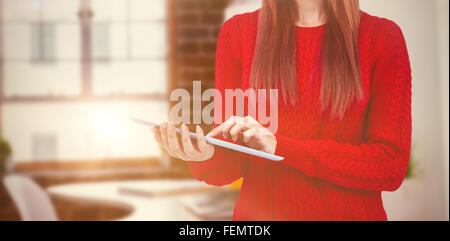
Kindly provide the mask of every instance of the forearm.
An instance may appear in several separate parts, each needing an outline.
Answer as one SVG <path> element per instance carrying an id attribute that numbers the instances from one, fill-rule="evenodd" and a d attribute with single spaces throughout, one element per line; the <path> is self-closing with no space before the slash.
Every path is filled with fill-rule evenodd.
<path id="1" fill-rule="evenodd" d="M 386 143 L 363 143 L 356 145 L 341 143 L 331 140 L 299 140 L 277 135 L 278 140 L 276 154 L 286 157 L 283 163 L 302 172 L 306 175 L 327 180 L 338 185 L 352 188 L 361 189 L 383 191 L 391 191 L 397 189 L 403 181 L 408 166 L 409 158 L 409 153 L 408 148 L 398 148 L 397 145 L 390 145 Z M 404 141 L 408 144 L 408 137 Z"/>
<path id="2" fill-rule="evenodd" d="M 238 152 L 236 152 L 219 147 L 215 146 L 215 152 L 211 159 L 203 162 L 188 162 L 188 168 L 193 177 L 197 179 L 205 182 L 212 185 L 220 186 L 229 184 L 241 177 L 245 176 L 247 169 L 248 163 L 248 159 L 246 155 Z"/>

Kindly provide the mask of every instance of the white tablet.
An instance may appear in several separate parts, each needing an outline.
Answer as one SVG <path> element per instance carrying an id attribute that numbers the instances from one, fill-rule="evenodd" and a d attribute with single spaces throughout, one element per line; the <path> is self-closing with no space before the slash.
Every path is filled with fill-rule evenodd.
<path id="1" fill-rule="evenodd" d="M 261 151 L 251 148 L 221 140 L 207 136 L 205 136 L 205 140 L 209 143 L 218 146 L 244 153 L 263 158 L 274 161 L 280 161 L 284 160 L 284 158 L 280 156 L 275 155 Z M 132 117 L 130 117 L 131 120 L 139 124 L 144 125 L 150 127 L 155 127 L 160 125 L 151 122 L 136 118 Z M 196 134 L 191 132 L 188 134 L 192 137 L 190 138 L 196 139 Z M 177 127 L 177 132 L 181 132 L 180 131 Z"/>

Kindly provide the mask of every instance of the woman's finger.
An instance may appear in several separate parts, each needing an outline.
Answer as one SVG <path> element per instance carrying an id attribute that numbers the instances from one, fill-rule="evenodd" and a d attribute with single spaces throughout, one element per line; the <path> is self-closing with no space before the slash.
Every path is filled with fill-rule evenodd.
<path id="1" fill-rule="evenodd" d="M 167 123 L 164 123 L 159 126 L 159 131 L 161 139 L 161 144 L 164 149 L 169 155 L 174 156 L 175 156 L 170 150 L 168 145 L 167 134 Z"/>
<path id="2" fill-rule="evenodd" d="M 189 157 L 191 157 L 196 154 L 196 151 L 191 141 L 188 128 L 187 129 L 186 125 L 182 124 L 181 129 L 181 140 L 183 148 L 184 154 L 185 154 Z"/>
<path id="3" fill-rule="evenodd" d="M 243 118 L 241 117 L 232 116 L 220 126 L 220 130 L 224 138 L 229 138 L 231 137 L 229 133 L 232 127 Z"/>
<path id="4" fill-rule="evenodd" d="M 167 126 L 167 137 L 169 150 L 179 158 L 182 158 L 182 160 L 185 156 L 180 147 L 179 142 L 177 135 L 175 126 L 171 123 L 170 122 Z"/>
<path id="5" fill-rule="evenodd" d="M 214 137 L 219 135 L 223 135 L 222 132 L 222 130 L 226 129 L 231 128 L 234 123 L 236 119 L 236 117 L 234 116 L 229 117 L 226 121 L 221 124 L 217 126 L 206 135 L 209 137 Z"/>
<path id="6" fill-rule="evenodd" d="M 258 128 L 251 128 L 249 129 L 243 133 L 244 143 L 247 143 L 248 142 L 258 134 L 259 130 Z"/>
<path id="7" fill-rule="evenodd" d="M 163 146 L 167 149 L 168 145 L 167 132 L 167 123 L 164 123 L 160 125 L 160 130 L 161 138 Z"/>
<path id="8" fill-rule="evenodd" d="M 246 130 L 249 129 L 249 125 L 247 123 L 243 122 L 239 121 L 241 122 L 237 122 L 230 130 L 229 133 L 233 140 L 234 141 L 236 141 L 239 137 L 239 135 L 241 132 Z"/>
<path id="9" fill-rule="evenodd" d="M 206 135 L 209 137 L 214 137 L 220 134 L 221 134 L 221 129 L 220 125 L 218 126 L 212 130 Z"/>
<path id="10" fill-rule="evenodd" d="M 152 128 L 151 129 L 154 135 L 156 141 L 161 145 L 163 145 L 162 138 L 161 140 L 161 135 L 159 129 L 159 128 L 154 127 Z"/>
<path id="11" fill-rule="evenodd" d="M 206 141 L 203 131 L 201 127 L 197 125 L 196 128 L 197 144 L 200 151 L 201 152 L 203 152 L 204 151 L 207 144 Z"/>
<path id="12" fill-rule="evenodd" d="M 251 116 L 247 116 L 242 119 L 244 122 L 245 123 L 251 125 L 259 125 L 259 122 Z"/>

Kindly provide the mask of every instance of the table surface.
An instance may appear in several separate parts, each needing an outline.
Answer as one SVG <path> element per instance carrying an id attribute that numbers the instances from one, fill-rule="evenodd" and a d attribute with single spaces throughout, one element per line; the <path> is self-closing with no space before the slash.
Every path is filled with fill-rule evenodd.
<path id="1" fill-rule="evenodd" d="M 98 204 L 104 204 L 130 210 L 129 214 L 119 220 L 171 220 L 175 221 L 179 220 L 194 221 L 202 219 L 186 209 L 180 202 L 181 199 L 198 198 L 198 195 L 202 195 L 219 191 L 229 190 L 229 187 L 214 187 L 199 181 L 190 180 L 156 180 L 134 181 L 102 182 L 98 182 L 75 184 L 70 184 L 58 185 L 50 187 L 47 190 L 50 195 L 69 199 L 75 201 L 92 202 Z M 137 193 L 124 193 L 123 190 L 131 190 Z"/>

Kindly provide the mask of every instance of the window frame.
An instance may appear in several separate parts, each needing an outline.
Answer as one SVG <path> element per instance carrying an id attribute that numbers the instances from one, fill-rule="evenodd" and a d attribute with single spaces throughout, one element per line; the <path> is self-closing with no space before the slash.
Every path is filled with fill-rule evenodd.
<path id="1" fill-rule="evenodd" d="M 31 40 L 31 63 L 36 64 L 47 64 L 56 62 L 55 41 L 56 37 L 55 36 L 55 24 L 49 21 L 47 22 L 41 20 L 37 21 L 30 22 Z M 47 48 L 45 38 L 46 40 L 46 30 L 49 26 L 52 30 L 52 46 L 50 46 L 51 50 L 51 56 L 47 56 L 46 53 Z M 34 55 L 34 51 L 37 51 L 36 56 Z"/>

